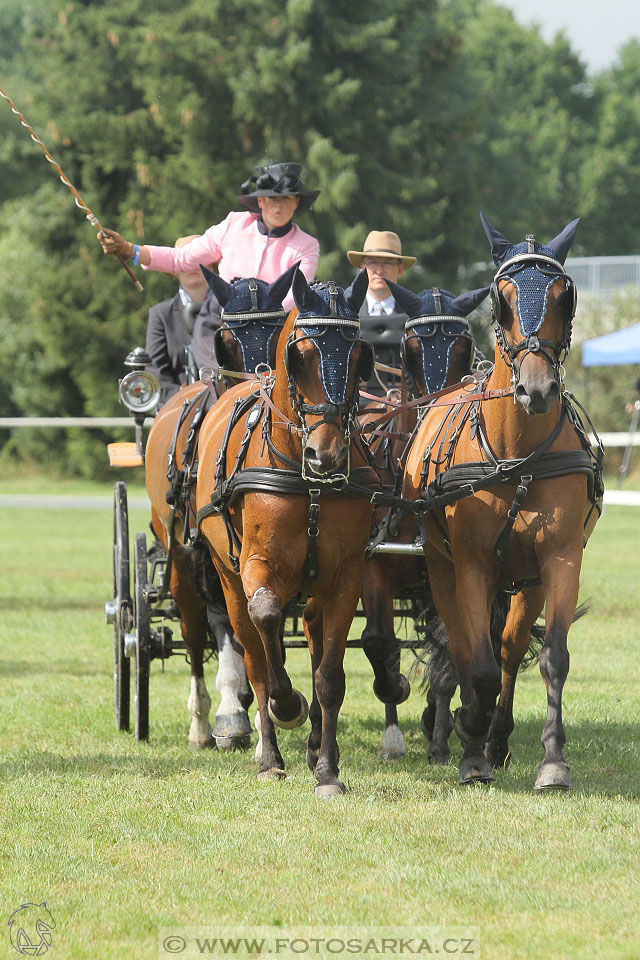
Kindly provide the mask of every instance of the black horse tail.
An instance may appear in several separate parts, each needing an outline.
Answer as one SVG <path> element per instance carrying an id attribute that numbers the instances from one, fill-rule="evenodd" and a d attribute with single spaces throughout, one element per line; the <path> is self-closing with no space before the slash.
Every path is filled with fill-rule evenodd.
<path id="1" fill-rule="evenodd" d="M 490 631 L 492 647 L 497 664 L 501 665 L 501 655 L 502 635 L 511 603 L 511 594 L 501 589 L 496 596 L 491 607 L 490 626 Z M 532 665 L 538 662 L 540 651 L 544 645 L 546 628 L 542 616 L 531 627 L 528 649 L 519 667 L 519 671 L 523 671 Z M 574 623 L 586 614 L 590 607 L 590 600 L 582 602 L 576 609 L 571 622 Z"/>

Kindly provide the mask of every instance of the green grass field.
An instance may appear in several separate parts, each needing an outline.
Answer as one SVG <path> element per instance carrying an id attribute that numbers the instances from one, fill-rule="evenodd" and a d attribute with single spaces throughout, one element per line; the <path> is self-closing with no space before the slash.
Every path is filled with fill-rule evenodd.
<path id="1" fill-rule="evenodd" d="M 47 957 L 69 960 L 167 957 L 157 941 L 160 926 L 185 925 L 366 929 L 373 937 L 377 928 L 475 927 L 474 955 L 497 960 L 636 960 L 640 955 L 638 920 L 640 844 L 640 778 L 638 656 L 640 510 L 608 507 L 586 551 L 581 596 L 592 598 L 592 610 L 570 633 L 571 669 L 565 692 L 566 754 L 576 789 L 569 795 L 533 793 L 545 704 L 544 686 L 536 667 L 518 680 L 512 766 L 490 787 L 461 788 L 456 782 L 460 746 L 453 741 L 453 763 L 445 768 L 429 768 L 419 722 L 424 703 L 417 689 L 400 709 L 408 756 L 394 765 L 378 759 L 384 710 L 371 693 L 371 673 L 360 650 L 347 653 L 347 694 L 340 721 L 341 771 L 349 792 L 337 801 L 317 801 L 303 752 L 308 726 L 279 736 L 289 776 L 285 782 L 258 784 L 252 754 L 192 753 L 186 749 L 188 669 L 182 658 L 152 666 L 150 743 L 143 746 L 113 728 L 111 627 L 104 624 L 103 605 L 110 598 L 112 517 L 110 510 L 3 510 L 0 519 L 3 548 L 0 650 L 0 758 L 2 801 L 0 819 L 0 958 L 19 956 L 10 943 L 7 920 L 21 904 L 46 902 L 56 923 Z M 310 672 L 307 651 L 292 651 L 288 660 L 295 684 L 310 696 Z M 145 512 L 131 511 L 130 533 L 148 529 Z M 214 665 L 205 674 L 216 709 Z M 109 493 L 111 488 L 82 485 L 81 493 Z"/>

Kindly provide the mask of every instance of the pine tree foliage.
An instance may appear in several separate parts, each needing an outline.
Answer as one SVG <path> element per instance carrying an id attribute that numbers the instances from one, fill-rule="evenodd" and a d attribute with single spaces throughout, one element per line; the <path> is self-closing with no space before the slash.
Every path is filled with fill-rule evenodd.
<path id="1" fill-rule="evenodd" d="M 546 44 L 536 29 L 518 26 L 508 10 L 488 0 L 370 0 L 366 5 L 330 0 L 156 0 L 151 5 L 138 0 L 0 0 L 0 55 L 4 66 L 2 83 L 99 220 L 134 241 L 172 245 L 178 236 L 201 232 L 236 207 L 240 184 L 268 159 L 300 159 L 308 186 L 322 190 L 313 210 L 300 215 L 299 223 L 321 241 L 320 278 L 346 283 L 354 276 L 344 251 L 359 247 L 370 229 L 394 229 L 418 263 L 404 278 L 415 289 L 436 284 L 459 290 L 459 268 L 489 259 L 478 215 L 480 208 L 510 237 L 530 232 L 547 239 L 575 215 L 589 219 L 579 237 L 582 253 L 607 249 L 607 224 L 616 216 L 621 242 L 635 252 L 637 215 L 628 201 L 638 154 L 638 45 L 630 42 L 616 67 L 592 84 L 563 34 Z M 0 302 L 0 363 L 11 374 L 0 383 L 0 407 L 5 415 L 121 415 L 116 388 L 127 351 L 144 340 L 149 305 L 173 294 L 176 280 L 154 272 L 140 273 L 146 292 L 137 292 L 115 258 L 103 256 L 92 228 L 4 101 L 0 101 L 0 251 L 5 269 Z M 104 437 L 88 431 L 65 437 L 23 431 L 5 440 L 4 460 L 17 455 L 59 461 L 68 470 L 92 474 L 105 462 Z"/>

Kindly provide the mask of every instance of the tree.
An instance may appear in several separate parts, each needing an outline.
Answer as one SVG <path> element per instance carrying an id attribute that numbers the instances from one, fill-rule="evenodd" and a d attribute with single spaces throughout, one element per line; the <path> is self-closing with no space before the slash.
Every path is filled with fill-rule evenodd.
<path id="1" fill-rule="evenodd" d="M 585 157 L 581 173 L 582 192 L 590 229 L 587 249 L 590 255 L 631 255 L 640 253 L 640 42 L 633 38 L 621 49 L 618 62 L 609 70 L 601 74 L 595 84 L 595 96 L 597 107 L 594 148 Z"/>

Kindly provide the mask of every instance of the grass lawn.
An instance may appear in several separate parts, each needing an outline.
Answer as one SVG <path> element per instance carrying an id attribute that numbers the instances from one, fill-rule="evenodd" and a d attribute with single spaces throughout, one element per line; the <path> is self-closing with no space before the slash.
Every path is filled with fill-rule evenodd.
<path id="1" fill-rule="evenodd" d="M 336 801 L 316 800 L 303 753 L 308 726 L 279 736 L 289 776 L 284 783 L 257 784 L 252 754 L 192 753 L 186 749 L 188 668 L 180 657 L 152 667 L 150 743 L 141 745 L 113 728 L 111 628 L 103 620 L 103 602 L 111 597 L 111 510 L 3 510 L 0 519 L 3 548 L 0 647 L 0 788 L 3 796 L 0 817 L 0 958 L 18 956 L 9 939 L 7 920 L 22 903 L 46 903 L 56 923 L 47 957 L 69 960 L 167 957 L 158 940 L 159 927 L 177 925 L 366 929 L 373 937 L 377 928 L 474 927 L 473 955 L 498 960 L 637 960 L 640 844 L 640 777 L 638 655 L 640 510 L 608 506 L 586 550 L 581 599 L 592 597 L 591 613 L 575 625 L 570 636 L 571 670 L 565 690 L 566 755 L 576 789 L 569 795 L 533 793 L 545 706 L 544 686 L 536 667 L 518 679 L 512 766 L 490 787 L 461 788 L 456 782 L 460 745 L 452 738 L 453 764 L 429 768 L 419 723 L 424 701 L 417 688 L 399 710 L 407 744 L 407 757 L 393 765 L 378 759 L 384 710 L 371 693 L 371 672 L 360 650 L 347 652 L 347 694 L 340 721 L 341 772 L 349 793 Z M 308 653 L 297 649 L 287 656 L 293 682 L 311 698 Z M 105 494 L 113 488 L 80 483 L 51 493 Z M 0 492 L 43 492 L 42 482 L 15 485 L 4 480 Z M 148 529 L 147 514 L 131 510 L 130 532 Z M 212 663 L 205 675 L 216 710 L 215 670 Z M 132 496 L 143 492 L 140 479 L 129 488 Z"/>

